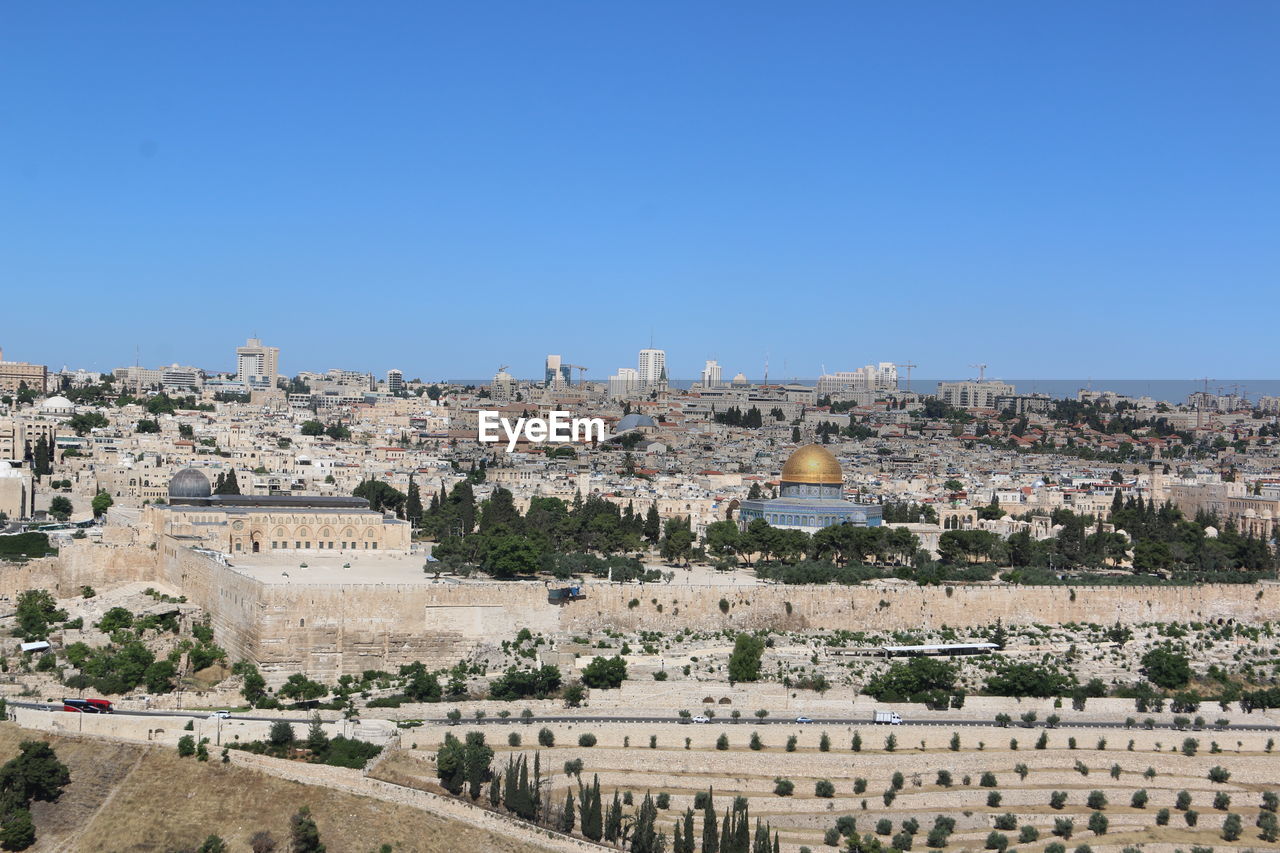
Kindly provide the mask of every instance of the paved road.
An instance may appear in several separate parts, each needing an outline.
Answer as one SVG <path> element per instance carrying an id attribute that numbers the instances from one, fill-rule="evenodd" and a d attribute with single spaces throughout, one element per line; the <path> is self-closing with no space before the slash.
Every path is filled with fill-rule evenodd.
<path id="1" fill-rule="evenodd" d="M 678 716 L 543 715 L 526 718 L 513 715 L 506 718 L 490 716 L 480 719 L 464 717 L 457 725 L 507 725 L 529 723 L 584 723 L 619 724 L 634 723 L 663 724 L 683 722 Z M 915 721 L 907 720 L 904 725 L 939 727 L 989 727 L 995 725 L 991 719 L 931 718 Z M 114 714 L 128 716 L 186 717 L 198 719 L 210 717 L 209 712 L 166 710 L 142 711 L 117 709 Z M 709 724 L 746 725 L 795 725 L 795 719 L 787 717 L 769 717 L 759 721 L 753 717 L 735 721 L 728 717 L 714 717 Z M 1062 729 L 1108 729 L 1123 728 L 1123 721 L 1101 722 L 1063 721 L 1055 727 Z M 865 718 L 814 717 L 809 725 L 874 725 Z M 276 717 L 233 714 L 231 720 L 273 722 L 283 719 L 293 723 L 310 723 L 311 717 Z M 1236 724 L 1222 731 L 1280 731 L 1280 726 L 1264 724 Z M 62 712 L 61 704 L 10 701 L 11 706 Z M 447 725 L 450 721 L 444 717 L 422 718 L 424 723 Z M 1030 728 L 1046 728 L 1041 723 L 1028 728 L 1016 722 L 1007 727 L 1012 731 Z M 1174 729 L 1174 725 L 1156 723 L 1155 729 Z M 1201 731 L 1218 731 L 1210 726 Z"/>

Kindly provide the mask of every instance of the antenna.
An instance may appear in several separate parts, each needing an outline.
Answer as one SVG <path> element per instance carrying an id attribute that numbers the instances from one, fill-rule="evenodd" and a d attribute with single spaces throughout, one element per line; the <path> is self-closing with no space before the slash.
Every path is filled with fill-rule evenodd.
<path id="1" fill-rule="evenodd" d="M 989 366 L 985 363 L 981 363 L 977 364 L 972 364 L 968 367 L 979 369 L 979 377 L 977 381 L 981 383 L 985 381 L 985 369 Z"/>
<path id="2" fill-rule="evenodd" d="M 906 389 L 909 394 L 911 390 L 911 370 L 919 365 L 909 361 L 899 365 L 907 370 L 907 385 Z"/>
<path id="3" fill-rule="evenodd" d="M 764 368 L 764 384 L 768 385 L 769 363 L 769 354 L 767 350 L 766 352 Z"/>

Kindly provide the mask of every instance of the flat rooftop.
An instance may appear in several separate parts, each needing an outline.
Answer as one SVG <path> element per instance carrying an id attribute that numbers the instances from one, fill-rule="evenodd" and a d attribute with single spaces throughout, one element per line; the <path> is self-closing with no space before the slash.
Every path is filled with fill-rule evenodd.
<path id="1" fill-rule="evenodd" d="M 426 553 L 394 554 L 383 552 L 346 552 L 336 551 L 331 554 L 288 554 L 270 553 L 226 555 L 227 563 L 232 570 L 266 584 L 297 585 L 324 584 L 404 584 L 458 583 L 458 580 L 436 580 L 422 570 L 426 560 Z"/>

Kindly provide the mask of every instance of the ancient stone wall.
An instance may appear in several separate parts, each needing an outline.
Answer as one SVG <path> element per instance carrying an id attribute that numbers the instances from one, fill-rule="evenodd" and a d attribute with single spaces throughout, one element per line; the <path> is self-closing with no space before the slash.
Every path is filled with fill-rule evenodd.
<path id="1" fill-rule="evenodd" d="M 191 550 L 181 539 L 164 537 L 155 549 L 74 542 L 57 557 L 0 569 L 0 594 L 41 586 L 66 597 L 85 584 L 99 587 L 140 580 L 158 582 L 180 592 L 209 613 L 217 640 L 233 659 L 253 659 L 274 684 L 296 671 L 327 681 L 367 669 L 390 669 L 419 659 L 431 667 L 448 666 L 487 644 L 499 643 L 526 627 L 537 633 L 572 635 L 606 628 L 671 632 L 684 629 L 869 630 L 986 626 L 1000 617 L 1007 625 L 1222 620 L 1255 623 L 1274 618 L 1280 601 L 1280 584 L 1179 587 L 1012 587 L 990 586 L 922 587 L 906 584 L 863 586 L 761 586 L 585 583 L 586 599 L 561 605 L 548 604 L 545 585 L 534 582 L 501 583 L 337 584 L 264 583 L 220 564 L 212 555 Z"/>

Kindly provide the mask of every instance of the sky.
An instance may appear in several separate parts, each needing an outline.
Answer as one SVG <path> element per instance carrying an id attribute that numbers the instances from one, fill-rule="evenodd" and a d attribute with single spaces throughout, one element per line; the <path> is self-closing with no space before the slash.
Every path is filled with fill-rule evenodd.
<path id="1" fill-rule="evenodd" d="M 10 3 L 0 5 L 0 342 L 5 358 L 103 370 L 135 362 L 233 369 L 235 347 L 252 334 L 281 349 L 282 371 L 401 368 L 409 378 L 489 377 L 503 364 L 519 377 L 538 376 L 549 352 L 605 378 L 651 343 L 666 350 L 671 377 L 696 377 L 705 358 L 717 358 L 728 375 L 807 377 L 878 361 L 915 362 L 915 376 L 965 376 L 985 362 L 988 377 L 1278 377 L 1274 337 L 1280 301 L 1280 7 L 1274 2 L 711 2 L 375 3 L 230 2 Z"/>

